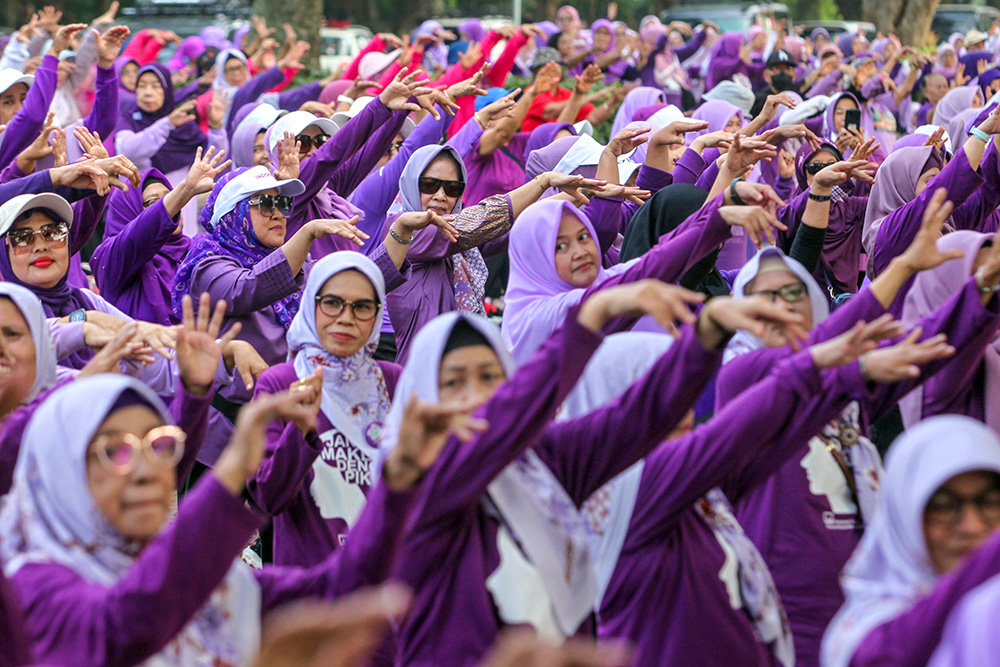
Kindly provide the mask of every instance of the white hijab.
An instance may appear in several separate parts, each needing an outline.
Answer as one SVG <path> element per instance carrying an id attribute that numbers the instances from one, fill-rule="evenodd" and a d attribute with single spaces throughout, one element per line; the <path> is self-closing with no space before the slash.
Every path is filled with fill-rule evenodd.
<path id="1" fill-rule="evenodd" d="M 939 577 L 929 557 L 923 531 L 923 513 L 928 501 L 938 488 L 954 476 L 971 471 L 988 471 L 1000 473 L 1000 437 L 983 423 L 967 417 L 950 415 L 930 418 L 912 427 L 896 440 L 889 452 L 875 515 L 840 578 L 846 601 L 827 629 L 821 646 L 821 664 L 825 667 L 846 667 L 866 636 L 875 628 L 907 611 L 921 597 L 932 591 Z"/>
<path id="2" fill-rule="evenodd" d="M 499 537 L 503 570 L 505 561 L 518 558 L 516 551 L 524 551 L 517 575 L 502 579 L 500 571 L 491 577 L 490 591 L 503 619 L 510 624 L 520 619 L 534 623 L 540 631 L 552 630 L 570 637 L 591 611 L 597 588 L 588 542 L 585 520 L 559 482 L 536 454 L 531 449 L 506 468 L 488 487 L 488 496 L 501 516 L 502 526 Z M 501 340 L 499 330 L 485 318 L 453 311 L 435 318 L 417 334 L 412 347 L 421 354 L 411 355 L 397 385 L 396 394 L 387 422 L 380 454 L 382 460 L 395 448 L 406 402 L 412 394 L 426 402 L 437 402 L 439 369 L 450 334 L 461 319 L 485 337 L 496 354 L 508 378 L 515 373 L 515 365 Z M 547 593 L 549 599 L 544 611 L 553 617 L 555 628 L 539 627 L 539 623 L 550 625 L 546 620 L 537 616 L 538 606 L 532 602 Z M 516 541 L 522 550 L 510 549 Z M 491 428 L 503 428 L 498 423 Z"/>
<path id="3" fill-rule="evenodd" d="M 87 483 L 86 454 L 90 440 L 125 391 L 134 392 L 159 415 L 164 424 L 173 423 L 169 412 L 151 388 L 127 376 L 107 374 L 74 381 L 54 392 L 38 409 L 27 426 L 11 489 L 0 506 L 0 554 L 6 577 L 14 577 L 23 566 L 33 563 L 57 563 L 70 569 L 90 583 L 110 587 L 128 572 L 140 551 L 140 545 L 125 539 L 109 524 L 95 504 Z M 237 558 L 224 581 L 169 645 L 143 664 L 156 667 L 169 665 L 209 667 L 222 661 L 234 664 L 248 664 L 260 646 L 261 591 L 249 568 Z"/>

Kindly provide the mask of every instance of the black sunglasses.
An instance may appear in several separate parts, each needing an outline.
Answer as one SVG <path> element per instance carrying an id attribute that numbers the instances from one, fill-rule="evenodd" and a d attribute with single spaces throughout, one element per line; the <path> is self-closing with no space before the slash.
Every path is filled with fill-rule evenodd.
<path id="1" fill-rule="evenodd" d="M 257 205 L 261 215 L 269 218 L 273 217 L 276 209 L 281 211 L 283 215 L 287 218 L 290 214 L 292 206 L 292 197 L 280 195 L 261 194 L 247 202 L 251 205 Z"/>
<path id="2" fill-rule="evenodd" d="M 443 187 L 446 196 L 451 197 L 460 197 L 464 192 L 466 185 L 463 181 L 444 180 L 427 177 L 421 177 L 418 182 L 418 186 L 421 193 L 430 195 L 435 194 Z"/>
<path id="3" fill-rule="evenodd" d="M 320 310 L 329 317 L 334 318 L 339 317 L 343 312 L 346 307 L 350 307 L 355 318 L 359 321 L 369 321 L 376 316 L 380 303 L 371 299 L 364 299 L 353 301 L 347 301 L 337 296 L 328 294 L 317 296 L 316 301 L 319 305 Z"/>
<path id="4" fill-rule="evenodd" d="M 318 149 L 329 139 L 331 135 L 322 133 L 314 136 L 306 135 L 300 135 L 296 137 L 296 141 L 300 143 L 300 152 L 309 152 L 314 146 Z"/>
<path id="5" fill-rule="evenodd" d="M 815 175 L 825 168 L 837 163 L 835 162 L 813 162 L 811 163 L 807 163 L 803 166 L 806 172 L 811 175 Z"/>

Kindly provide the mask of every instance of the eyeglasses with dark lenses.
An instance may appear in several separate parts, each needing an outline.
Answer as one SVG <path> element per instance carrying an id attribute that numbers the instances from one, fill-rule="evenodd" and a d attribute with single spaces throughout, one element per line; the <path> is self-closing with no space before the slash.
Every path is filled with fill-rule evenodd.
<path id="1" fill-rule="evenodd" d="M 40 235 L 47 242 L 60 245 L 67 243 L 69 232 L 69 225 L 64 222 L 53 222 L 40 227 L 37 231 L 27 227 L 12 229 L 7 234 L 8 244 L 18 253 L 28 252 L 34 243 L 36 235 Z"/>
<path id="2" fill-rule="evenodd" d="M 327 316 L 333 318 L 339 317 L 343 312 L 346 307 L 350 307 L 354 317 L 359 321 L 369 321 L 375 317 L 380 306 L 379 302 L 371 299 L 364 299 L 353 301 L 347 301 L 335 295 L 322 295 L 316 297 L 316 301 L 319 305 L 320 310 Z"/>
<path id="3" fill-rule="evenodd" d="M 825 168 L 837 163 L 833 162 L 811 162 L 804 165 L 805 171 L 811 175 L 815 175 Z"/>
<path id="4" fill-rule="evenodd" d="M 151 430 L 141 439 L 130 433 L 98 436 L 91 444 L 91 452 L 103 467 L 115 474 L 126 475 L 134 471 L 138 465 L 140 456 L 144 454 L 150 463 L 158 467 L 174 467 L 183 455 L 186 441 L 186 433 L 177 426 L 165 425 Z"/>
<path id="5" fill-rule="evenodd" d="M 269 218 L 274 217 L 275 210 L 280 210 L 283 215 L 287 218 L 290 214 L 292 206 L 292 196 L 277 195 L 263 194 L 247 201 L 251 205 L 257 205 L 261 215 Z"/>
<path id="6" fill-rule="evenodd" d="M 404 142 L 402 141 L 398 141 L 391 144 L 387 152 L 391 156 L 397 154 Z"/>
<path id="7" fill-rule="evenodd" d="M 808 296 L 808 289 L 804 282 L 796 282 L 782 287 L 776 290 L 761 290 L 749 294 L 749 296 L 762 295 L 767 297 L 771 302 L 775 302 L 779 298 L 786 302 L 791 303 L 799 302 Z"/>
<path id="8" fill-rule="evenodd" d="M 960 523 L 964 514 L 964 510 L 967 505 L 972 505 L 976 510 L 981 520 L 993 527 L 1000 523 L 1000 487 L 994 486 L 973 497 L 965 497 L 957 494 L 948 489 L 942 489 L 935 493 L 927 503 L 924 513 L 927 521 L 940 525 L 954 526 Z"/>
<path id="9" fill-rule="evenodd" d="M 329 139 L 331 135 L 322 133 L 314 136 L 308 135 L 299 135 L 295 138 L 300 144 L 300 152 L 307 153 L 314 147 L 318 149 Z"/>
<path id="10" fill-rule="evenodd" d="M 444 180 L 427 177 L 421 177 L 418 182 L 418 186 L 421 193 L 431 195 L 436 194 L 442 187 L 446 196 L 456 198 L 461 196 L 464 192 L 466 185 L 463 181 Z"/>

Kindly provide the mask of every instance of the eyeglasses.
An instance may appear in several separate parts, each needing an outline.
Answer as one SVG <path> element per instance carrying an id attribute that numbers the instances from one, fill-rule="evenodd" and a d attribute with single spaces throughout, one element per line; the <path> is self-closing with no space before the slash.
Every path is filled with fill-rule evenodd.
<path id="1" fill-rule="evenodd" d="M 808 289 L 804 282 L 798 282 L 787 285 L 776 290 L 762 290 L 748 294 L 748 296 L 762 295 L 767 297 L 771 302 L 775 302 L 779 296 L 784 302 L 793 303 L 801 301 L 808 296 Z"/>
<path id="2" fill-rule="evenodd" d="M 339 317 L 343 312 L 346 307 L 350 306 L 353 316 L 359 321 L 368 321 L 374 318 L 377 314 L 380 302 L 370 299 L 364 299 L 353 301 L 347 301 L 337 296 L 329 295 L 316 296 L 316 301 L 319 305 L 320 310 L 327 316 L 333 318 Z"/>
<path id="3" fill-rule="evenodd" d="M 927 521 L 943 526 L 955 526 L 961 521 L 966 505 L 974 506 L 981 519 L 986 523 L 994 526 L 1000 523 L 1000 488 L 994 487 L 986 490 L 974 497 L 967 497 L 961 496 L 947 489 L 940 490 L 933 495 L 925 507 L 924 514 Z"/>
<path id="4" fill-rule="evenodd" d="M 462 181 L 443 180 L 434 178 L 422 177 L 418 181 L 418 188 L 421 193 L 431 195 L 436 194 L 442 187 L 446 196 L 456 198 L 461 196 L 464 192 L 466 184 Z"/>
<path id="5" fill-rule="evenodd" d="M 69 225 L 64 222 L 53 222 L 40 227 L 37 231 L 27 227 L 12 229 L 7 234 L 8 243 L 15 253 L 21 253 L 28 252 L 34 243 L 36 235 L 40 235 L 47 242 L 61 245 L 67 243 L 69 232 Z"/>
<path id="6" fill-rule="evenodd" d="M 331 135 L 322 133 L 315 135 L 299 135 L 295 138 L 300 144 L 300 152 L 307 153 L 311 150 L 313 146 L 318 149 L 329 139 Z"/>
<path id="7" fill-rule="evenodd" d="M 288 196 L 278 195 L 263 194 L 249 200 L 248 204 L 253 205 L 257 205 L 261 215 L 269 218 L 274 217 L 275 210 L 280 210 L 284 217 L 289 217 L 292 206 L 292 197 Z"/>
<path id="8" fill-rule="evenodd" d="M 836 162 L 814 162 L 810 163 L 806 163 L 804 166 L 805 171 L 811 175 L 815 175 L 825 168 L 830 166 L 836 164 Z"/>
<path id="9" fill-rule="evenodd" d="M 398 153 L 404 142 L 402 141 L 398 141 L 391 144 L 388 150 L 388 155 L 392 156 Z"/>
<path id="10" fill-rule="evenodd" d="M 101 465 L 111 472 L 120 475 L 126 475 L 135 470 L 138 465 L 140 455 L 144 453 L 150 463 L 158 467 L 174 467 L 183 455 L 186 441 L 186 434 L 178 426 L 164 425 L 151 430 L 141 439 L 134 435 L 127 433 L 100 436 L 91 443 L 91 450 Z"/>
<path id="11" fill-rule="evenodd" d="M 240 65 L 226 66 L 223 71 L 227 74 L 233 73 L 237 73 L 245 70 L 246 66 L 241 63 Z"/>

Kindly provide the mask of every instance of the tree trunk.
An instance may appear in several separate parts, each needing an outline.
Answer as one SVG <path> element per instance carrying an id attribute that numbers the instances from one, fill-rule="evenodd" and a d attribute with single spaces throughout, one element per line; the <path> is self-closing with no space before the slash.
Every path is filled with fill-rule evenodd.
<path id="1" fill-rule="evenodd" d="M 320 30 L 322 26 L 323 8 L 323 0 L 254 0 L 254 13 L 265 18 L 270 27 L 279 27 L 277 36 L 280 40 L 283 35 L 279 26 L 288 22 L 295 30 L 300 40 L 306 41 L 312 46 L 303 61 L 307 68 L 313 71 L 319 71 L 319 58 L 321 51 Z"/>
<path id="2" fill-rule="evenodd" d="M 903 44 L 921 48 L 925 45 L 933 17 L 940 0 L 863 0 L 863 19 L 875 24 L 878 30 L 886 34 L 893 33 L 897 35 Z M 846 0 L 839 0 L 837 4 L 841 4 Z"/>

